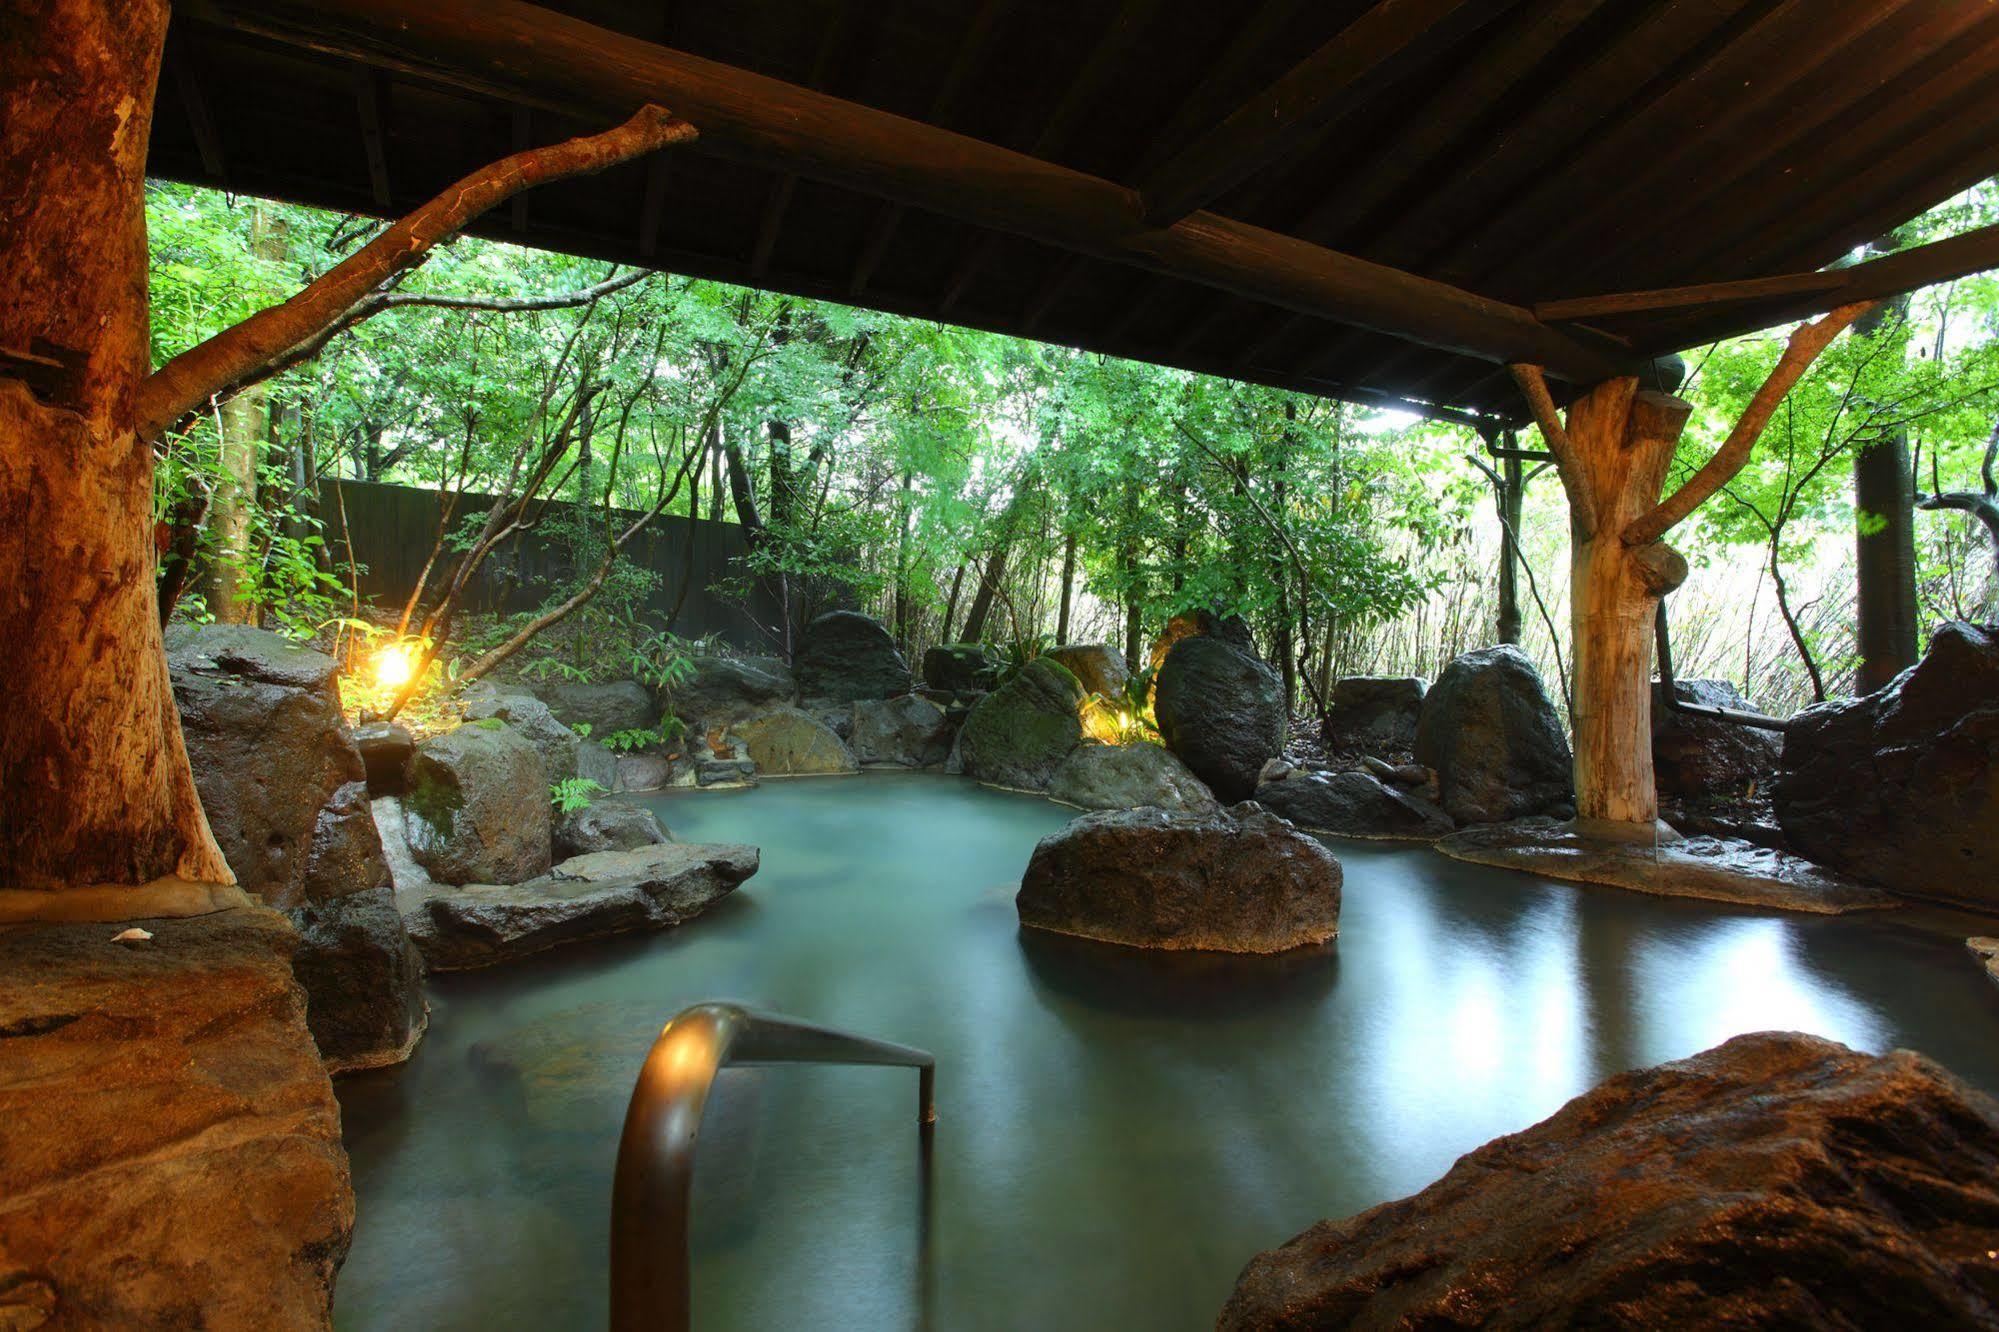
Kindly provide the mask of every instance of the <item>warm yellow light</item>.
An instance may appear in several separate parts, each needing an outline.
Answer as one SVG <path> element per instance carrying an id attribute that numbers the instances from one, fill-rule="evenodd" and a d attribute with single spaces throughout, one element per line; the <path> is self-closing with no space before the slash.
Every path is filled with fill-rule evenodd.
<path id="1" fill-rule="evenodd" d="M 373 669 L 378 683 L 384 688 L 399 689 L 408 683 L 414 673 L 414 664 L 410 646 L 405 643 L 394 643 L 378 651 L 373 660 Z"/>

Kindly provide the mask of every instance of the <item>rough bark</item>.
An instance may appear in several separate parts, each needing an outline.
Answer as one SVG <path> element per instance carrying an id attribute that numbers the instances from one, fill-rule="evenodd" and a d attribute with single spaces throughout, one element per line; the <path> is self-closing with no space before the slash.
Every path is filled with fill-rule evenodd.
<path id="1" fill-rule="evenodd" d="M 164 0 L 51 0 L 8 23 L 0 83 L 0 177 L 8 181 L 0 212 L 0 348 L 27 354 L 0 362 L 0 565 L 9 570 L 8 596 L 0 600 L 0 640 L 8 643 L 15 689 L 0 716 L 0 885 L 15 888 L 143 884 L 174 877 L 201 883 L 233 883 L 195 793 L 168 681 L 155 594 L 151 452 L 134 428 L 136 397 L 148 363 L 143 178 L 155 85 L 168 13 Z"/>
<path id="2" fill-rule="evenodd" d="M 1576 480 L 1584 488 L 1598 524 L 1594 535 L 1575 534 L 1572 551 L 1573 733 L 1578 818 L 1589 824 L 1652 826 L 1658 817 L 1650 737 L 1650 685 L 1655 614 L 1659 597 L 1685 579 L 1685 560 L 1661 543 L 1629 547 L 1621 537 L 1628 524 L 1654 506 L 1691 406 L 1675 397 L 1639 389 L 1636 379 L 1620 379 L 1596 387 L 1570 405 L 1567 432 L 1575 446 Z"/>
<path id="3" fill-rule="evenodd" d="M 1854 692 L 1865 694 L 1880 688 L 1918 660 L 1917 601 L 1915 583 L 1914 513 L 1915 489 L 1907 436 L 1901 429 L 1892 429 L 1858 449 L 1854 463 L 1854 497 L 1856 512 L 1856 645 L 1859 656 Z M 1855 323 L 1854 335 L 1870 337 L 1880 330 L 1891 310 L 1906 313 L 1906 300 L 1879 304 Z M 1869 253 L 1886 253 L 1896 247 L 1892 235 L 1870 245 Z"/>

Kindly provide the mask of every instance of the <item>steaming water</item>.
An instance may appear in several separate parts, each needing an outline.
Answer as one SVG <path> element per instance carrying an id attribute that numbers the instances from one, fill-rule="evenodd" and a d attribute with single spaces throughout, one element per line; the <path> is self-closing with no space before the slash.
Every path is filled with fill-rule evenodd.
<path id="1" fill-rule="evenodd" d="M 1245 1260 L 1310 1224 L 1422 1188 L 1468 1148 L 1536 1121 L 1611 1072 L 1690 1054 L 1744 1030 L 1802 1028 L 1866 1048 L 1917 1047 L 1987 1090 L 1999 1090 L 1999 993 L 1971 963 L 1949 921 L 1770 915 L 1565 885 L 1447 860 L 1423 848 L 1336 842 L 1347 878 L 1341 939 L 1312 955 L 1230 961 L 1142 955 L 1019 931 L 1010 900 L 1033 844 L 1073 811 L 938 775 L 870 775 L 655 797 L 654 808 L 681 839 L 760 844 L 763 870 L 730 899 L 678 932 L 577 947 L 521 966 L 433 979 L 431 1033 L 408 1066 L 339 1083 L 360 1208 L 354 1244 L 339 1283 L 337 1321 L 349 1328 L 573 1328 L 603 1323 L 610 1173 L 625 1102 L 650 1040 L 668 1015 L 696 1000 L 731 998 L 934 1051 L 940 1104 L 927 1243 L 921 1222 L 913 1071 L 808 1067 L 727 1072 L 703 1134 L 695 1201 L 695 1320 L 701 1328 L 1193 1328 L 1209 1326 Z"/>

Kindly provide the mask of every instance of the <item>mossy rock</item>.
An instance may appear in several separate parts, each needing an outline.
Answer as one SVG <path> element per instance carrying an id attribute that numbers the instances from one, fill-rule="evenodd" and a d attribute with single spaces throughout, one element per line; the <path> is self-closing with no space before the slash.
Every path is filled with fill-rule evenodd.
<path id="1" fill-rule="evenodd" d="M 1057 662 L 1038 657 L 1022 668 L 1009 681 L 980 701 L 969 714 L 959 738 L 958 759 L 964 773 L 978 780 L 1010 789 L 1044 791 L 1064 760 L 1083 740 L 1081 716 L 1087 694 L 1074 674 Z"/>

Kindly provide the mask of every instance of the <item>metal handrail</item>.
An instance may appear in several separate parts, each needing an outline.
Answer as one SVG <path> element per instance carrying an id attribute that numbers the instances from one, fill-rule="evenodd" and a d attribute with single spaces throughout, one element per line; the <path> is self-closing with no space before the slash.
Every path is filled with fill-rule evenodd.
<path id="1" fill-rule="evenodd" d="M 704 1003 L 687 1008 L 668 1021 L 651 1048 L 632 1094 L 621 1136 L 613 1187 L 610 1271 L 610 1324 L 615 1332 L 686 1332 L 691 1323 L 691 1265 L 689 1251 L 689 1210 L 696 1143 L 702 1117 L 716 1074 L 725 1066 L 819 1063 L 916 1067 L 919 1071 L 919 1125 L 926 1142 L 935 1121 L 933 1056 L 928 1053 L 726 1003 Z"/>

